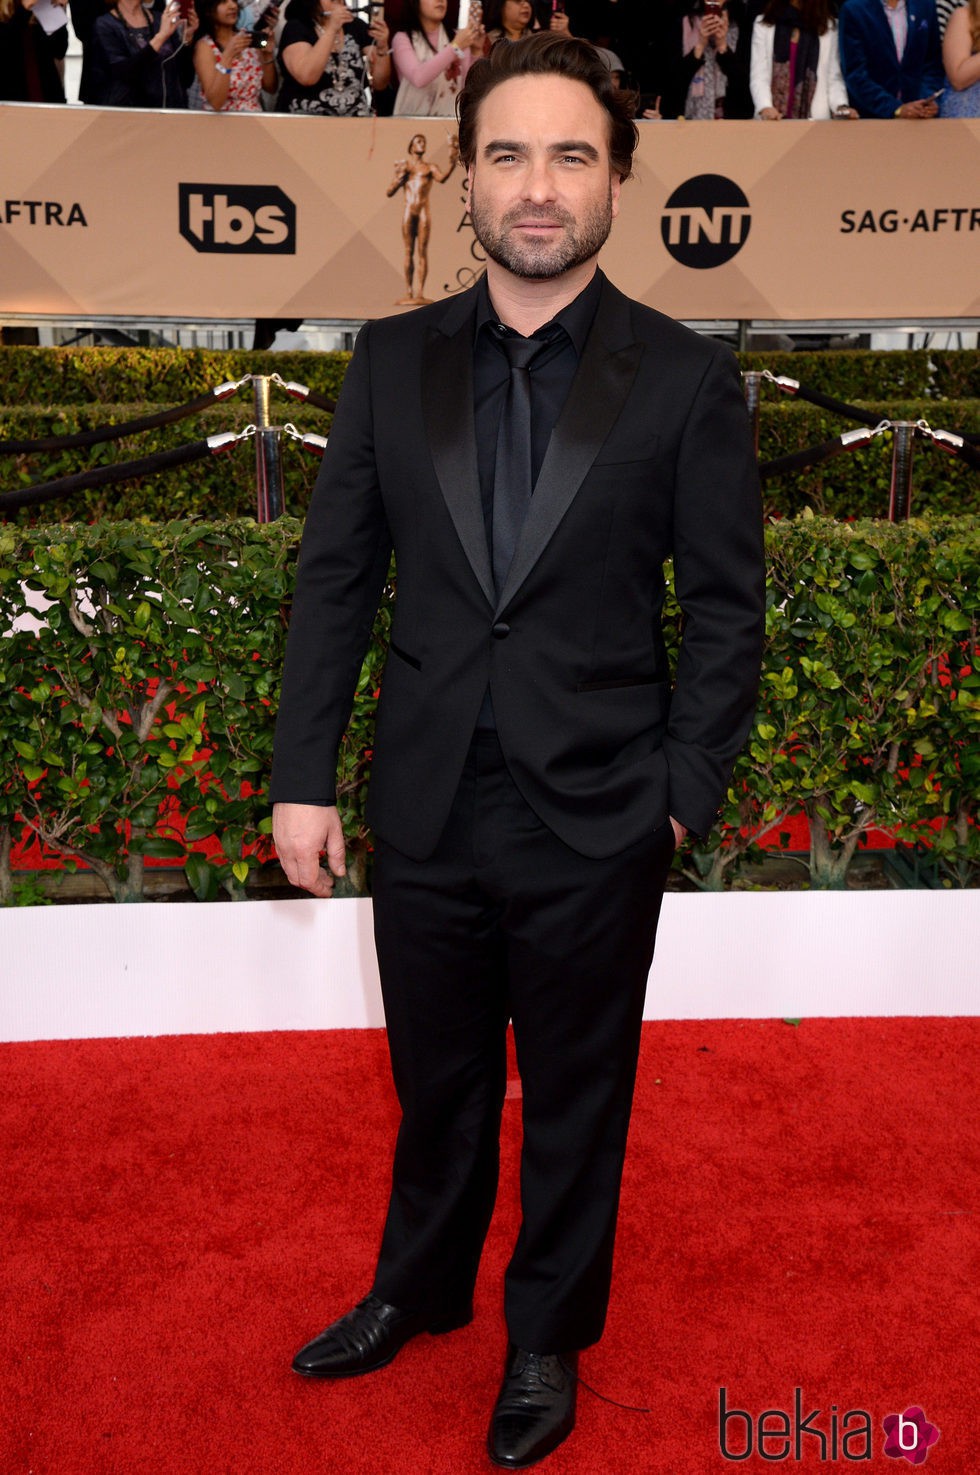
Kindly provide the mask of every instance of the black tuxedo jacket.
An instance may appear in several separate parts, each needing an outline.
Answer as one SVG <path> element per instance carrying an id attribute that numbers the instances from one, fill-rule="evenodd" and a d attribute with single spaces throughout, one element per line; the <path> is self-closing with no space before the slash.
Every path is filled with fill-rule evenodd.
<path id="1" fill-rule="evenodd" d="M 729 351 L 629 299 L 604 280 L 597 313 L 569 395 L 553 433 L 505 586 L 495 597 L 478 482 L 472 383 L 475 293 L 367 325 L 357 339 L 307 520 L 299 562 L 276 739 L 272 800 L 332 804 L 336 758 L 393 547 L 397 565 L 397 598 L 377 725 L 367 817 L 377 833 L 412 858 L 430 855 L 445 824 L 488 682 L 502 747 L 514 780 L 539 817 L 569 846 L 589 857 L 613 855 L 650 833 L 671 814 L 699 834 L 710 829 L 755 706 L 764 620 L 762 521 L 754 452 L 736 364 Z M 665 558 L 672 556 L 686 625 L 672 683 L 661 632 Z"/>

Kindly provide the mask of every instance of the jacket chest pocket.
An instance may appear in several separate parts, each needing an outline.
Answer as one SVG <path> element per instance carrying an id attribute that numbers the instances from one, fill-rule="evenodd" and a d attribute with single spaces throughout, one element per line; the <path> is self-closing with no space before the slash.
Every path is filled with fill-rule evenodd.
<path id="1" fill-rule="evenodd" d="M 640 432 L 626 436 L 614 437 L 602 447 L 592 466 L 593 471 L 617 467 L 636 467 L 639 471 L 645 464 L 657 459 L 660 443 L 660 435 L 658 431 L 652 430 L 647 433 Z"/>

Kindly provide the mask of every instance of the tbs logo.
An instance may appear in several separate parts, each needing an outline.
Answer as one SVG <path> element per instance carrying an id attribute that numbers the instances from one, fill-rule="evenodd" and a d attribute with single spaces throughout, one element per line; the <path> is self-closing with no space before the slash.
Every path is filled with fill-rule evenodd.
<path id="1" fill-rule="evenodd" d="M 180 233 L 196 251 L 203 253 L 266 254 L 296 254 L 296 206 L 277 186 L 197 184 L 179 184 Z"/>

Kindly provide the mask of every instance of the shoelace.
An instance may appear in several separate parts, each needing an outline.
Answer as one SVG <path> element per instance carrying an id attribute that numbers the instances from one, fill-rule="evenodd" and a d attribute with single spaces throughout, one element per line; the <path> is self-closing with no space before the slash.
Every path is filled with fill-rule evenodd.
<path id="1" fill-rule="evenodd" d="M 358 1328 L 356 1324 L 360 1313 L 365 1310 L 374 1314 L 377 1321 L 376 1309 L 382 1305 L 378 1298 L 370 1295 L 339 1320 L 332 1330 L 334 1340 L 339 1344 L 343 1354 L 355 1354 L 362 1355 L 369 1350 L 371 1341 L 371 1330 L 366 1326 Z"/>
<path id="2" fill-rule="evenodd" d="M 598 1399 L 623 1410 L 645 1414 L 652 1414 L 652 1408 L 626 1404 L 612 1398 L 599 1391 L 586 1382 L 576 1370 L 568 1365 L 563 1358 L 559 1357 L 559 1361 L 568 1376 L 576 1382 L 583 1388 Z"/>

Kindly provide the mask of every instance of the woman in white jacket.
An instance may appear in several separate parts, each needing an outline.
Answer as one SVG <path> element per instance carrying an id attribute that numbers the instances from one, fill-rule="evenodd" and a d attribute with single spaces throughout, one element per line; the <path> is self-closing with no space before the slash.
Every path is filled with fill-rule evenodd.
<path id="1" fill-rule="evenodd" d="M 849 105 L 840 64 L 837 28 L 827 0 L 769 0 L 753 25 L 750 66 L 750 87 L 756 116 L 770 121 L 786 118 L 818 119 L 859 116 Z"/>

